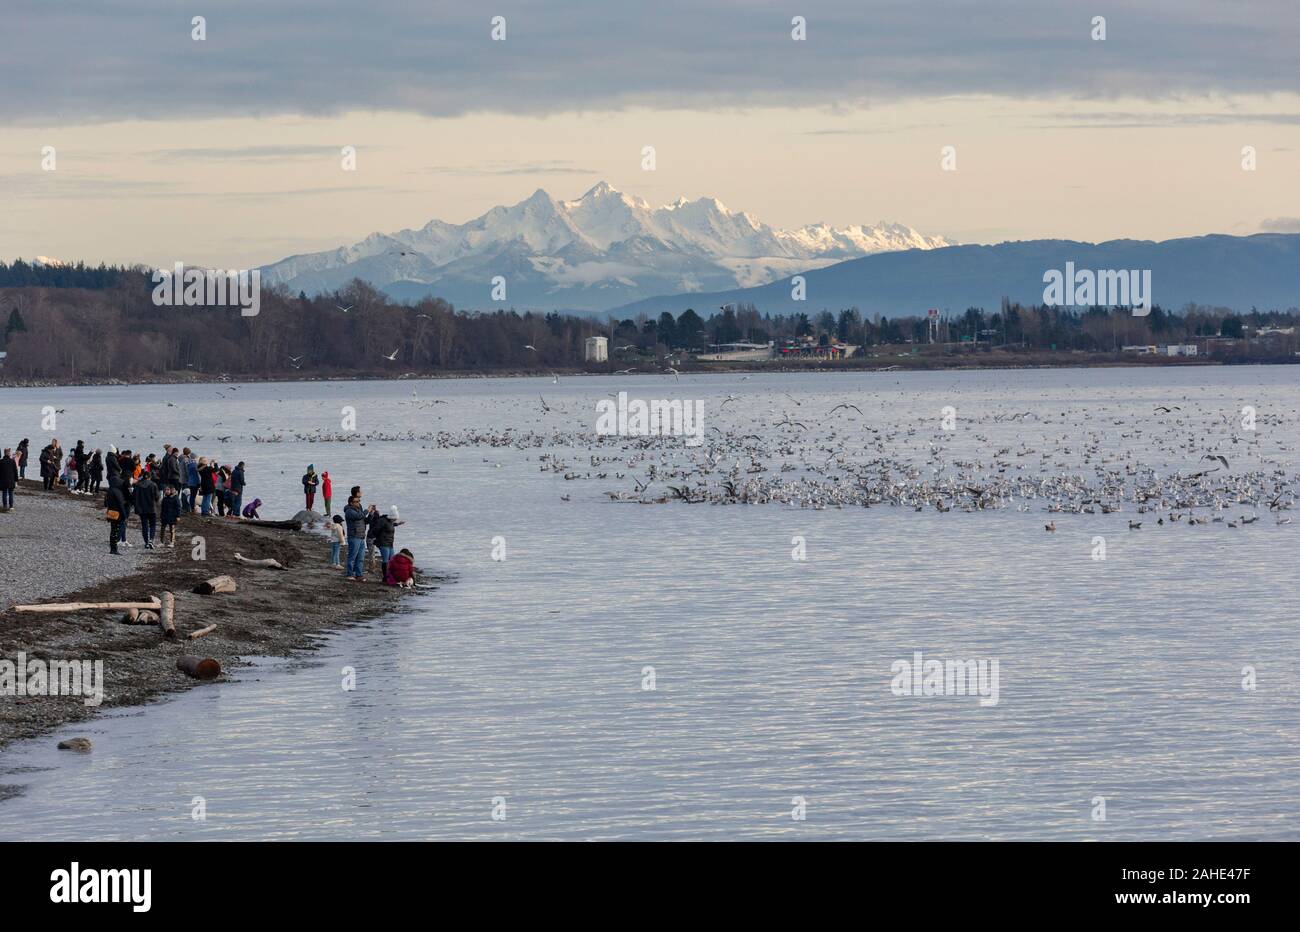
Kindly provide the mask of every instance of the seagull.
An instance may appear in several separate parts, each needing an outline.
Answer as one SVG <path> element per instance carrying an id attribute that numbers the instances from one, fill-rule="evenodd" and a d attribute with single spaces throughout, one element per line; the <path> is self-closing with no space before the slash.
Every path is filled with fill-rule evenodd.
<path id="1" fill-rule="evenodd" d="M 1225 469 L 1230 469 L 1228 461 L 1224 456 L 1216 454 L 1206 454 L 1201 457 L 1201 461 L 1208 459 L 1213 460 L 1217 460 L 1222 463 Z"/>
<path id="2" fill-rule="evenodd" d="M 348 307 L 344 307 L 336 305 L 336 308 L 345 313 L 351 310 L 355 305 L 349 305 Z"/>
<path id="3" fill-rule="evenodd" d="M 1044 526 L 1047 532 L 1056 532 L 1056 526 L 1054 521 L 1053 521 Z"/>
<path id="4" fill-rule="evenodd" d="M 542 408 L 544 412 L 548 413 L 552 410 L 547 404 L 542 396 L 538 396 L 541 402 Z"/>
<path id="5" fill-rule="evenodd" d="M 680 381 L 679 374 L 678 370 L 672 367 L 665 367 L 665 372 L 670 372 L 674 375 L 675 381 Z"/>
<path id="6" fill-rule="evenodd" d="M 393 350 L 392 355 L 388 355 L 383 357 L 390 361 L 395 361 L 398 354 L 400 348 Z"/>
<path id="7" fill-rule="evenodd" d="M 298 356 L 289 356 L 290 361 L 295 364 L 305 356 L 300 355 Z"/>
<path id="8" fill-rule="evenodd" d="M 1129 521 L 1128 526 L 1130 530 L 1137 530 L 1141 528 L 1142 522 Z"/>
<path id="9" fill-rule="evenodd" d="M 1155 413 L 1169 413 L 1172 411 L 1179 411 L 1182 409 L 1177 406 L 1170 407 L 1164 406 L 1159 406 L 1155 408 Z"/>
<path id="10" fill-rule="evenodd" d="M 836 411 L 842 408 L 855 410 L 861 417 L 862 413 L 861 411 L 856 405 L 845 403 L 841 403 L 832 408 L 828 413 L 832 415 Z"/>
<path id="11" fill-rule="evenodd" d="M 523 348 L 530 351 L 536 352 L 536 350 L 535 346 L 531 345 L 525 345 Z"/>
<path id="12" fill-rule="evenodd" d="M 558 384 L 559 380 L 558 377 L 555 373 L 551 373 L 553 382 L 553 384 Z"/>

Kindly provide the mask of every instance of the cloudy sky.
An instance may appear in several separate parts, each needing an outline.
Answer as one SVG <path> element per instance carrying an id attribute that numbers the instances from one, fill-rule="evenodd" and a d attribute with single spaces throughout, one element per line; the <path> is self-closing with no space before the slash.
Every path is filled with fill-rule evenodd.
<path id="1" fill-rule="evenodd" d="M 656 203 L 708 194 L 779 226 L 893 220 L 968 243 L 1053 236 L 1093 240 L 1300 230 L 1300 4 L 1292 0 L 1087 0 L 896 0 L 748 0 L 442 3 L 435 0 L 190 0 L 60 0 L 8 0 L 0 43 L 0 258 L 31 256 L 168 264 L 178 259 L 230 268 L 258 264 L 437 219 L 458 223 L 543 187 L 558 197 L 575 198 L 599 179 Z M 356 171 L 342 170 L 342 147 L 356 146 Z M 492 40 L 492 16 L 505 17 L 505 41 Z M 943 147 L 956 149 L 956 171 L 942 171 Z M 791 39 L 794 16 L 806 19 L 806 41 Z M 655 171 L 642 170 L 643 147 L 655 147 Z M 194 16 L 205 16 L 206 39 L 194 41 Z M 55 171 L 43 171 L 43 147 L 54 147 Z M 1241 167 L 1245 146 L 1255 149 L 1255 171 Z M 1105 41 L 1093 39 L 1096 16 L 1105 16 Z"/>

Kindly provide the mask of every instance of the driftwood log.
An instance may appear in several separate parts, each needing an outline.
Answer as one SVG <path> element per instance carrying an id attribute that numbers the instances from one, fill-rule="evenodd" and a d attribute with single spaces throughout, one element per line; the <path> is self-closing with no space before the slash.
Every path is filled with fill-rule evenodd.
<path id="1" fill-rule="evenodd" d="M 26 605 L 18 605 L 13 608 L 18 612 L 66 612 L 86 610 L 113 610 L 150 609 L 156 611 L 160 608 L 160 603 L 157 597 L 148 602 L 73 602 Z"/>
<path id="2" fill-rule="evenodd" d="M 206 595 L 217 593 L 230 593 L 236 591 L 236 584 L 234 579 L 227 575 L 222 575 L 207 580 L 199 584 L 193 589 L 194 593 Z"/>
<path id="3" fill-rule="evenodd" d="M 187 639 L 192 640 L 200 638 L 212 632 L 217 628 L 217 624 L 213 623 L 189 633 L 186 635 Z"/>
<path id="4" fill-rule="evenodd" d="M 150 610 L 130 609 L 121 619 L 122 623 L 132 625 L 154 625 L 159 624 L 159 613 Z"/>
<path id="5" fill-rule="evenodd" d="M 178 670 L 193 678 L 205 680 L 213 679 L 220 675 L 221 669 L 219 662 L 214 659 L 188 655 L 179 657 L 176 665 Z"/>
<path id="6" fill-rule="evenodd" d="M 175 625 L 175 598 L 173 592 L 167 591 L 162 594 L 159 621 L 163 636 L 170 640 L 175 640 L 177 636 Z"/>
<path id="7" fill-rule="evenodd" d="M 288 569 L 278 561 L 274 559 L 251 559 L 243 557 L 239 552 L 234 553 L 234 559 L 238 562 L 251 566 L 282 570 Z"/>

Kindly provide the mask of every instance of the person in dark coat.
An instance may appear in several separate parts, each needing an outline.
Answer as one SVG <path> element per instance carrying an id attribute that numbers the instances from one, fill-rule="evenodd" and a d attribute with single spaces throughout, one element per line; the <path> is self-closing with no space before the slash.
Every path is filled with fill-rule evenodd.
<path id="1" fill-rule="evenodd" d="M 156 535 L 159 491 L 157 485 L 148 473 L 144 473 L 133 489 L 133 504 L 139 517 L 145 549 L 154 549 L 153 542 Z"/>
<path id="2" fill-rule="evenodd" d="M 364 581 L 364 558 L 367 529 L 367 516 L 361 505 L 360 499 L 354 496 L 350 498 L 344 512 L 346 526 L 348 550 L 346 569 L 346 577 L 353 581 Z"/>
<path id="3" fill-rule="evenodd" d="M 17 460 L 19 471 L 19 478 L 24 480 L 28 462 L 29 452 L 29 438 L 24 438 L 19 444 L 17 450 Z"/>
<path id="4" fill-rule="evenodd" d="M 229 482 L 230 513 L 235 517 L 240 516 L 242 509 L 242 499 L 246 481 L 245 470 L 245 463 L 241 460 L 232 471 Z"/>
<path id="5" fill-rule="evenodd" d="M 312 510 L 316 493 L 319 483 L 319 479 L 314 469 L 314 464 L 307 466 L 307 472 L 303 475 L 302 480 L 306 503 L 306 510 Z"/>
<path id="6" fill-rule="evenodd" d="M 211 512 L 212 495 L 215 489 L 213 470 L 207 462 L 206 458 L 200 457 L 198 465 L 199 481 L 199 491 L 201 498 L 201 515 L 208 516 Z"/>
<path id="7" fill-rule="evenodd" d="M 90 456 L 85 449 L 83 440 L 78 440 L 73 455 L 78 478 L 75 491 L 84 493 L 89 491 L 89 477 L 86 467 Z"/>
<path id="8" fill-rule="evenodd" d="M 53 489 L 58 477 L 61 468 L 62 452 L 55 438 L 51 443 L 41 450 L 39 461 L 44 491 L 49 491 Z"/>
<path id="9" fill-rule="evenodd" d="M 0 509 L 8 510 L 14 508 L 14 490 L 17 484 L 19 470 L 17 461 L 9 448 L 5 448 L 3 455 L 0 459 Z"/>
<path id="10" fill-rule="evenodd" d="M 115 476 L 110 479 L 104 503 L 110 524 L 110 554 L 120 554 L 118 547 L 119 540 L 124 537 L 126 520 L 126 500 L 120 476 Z M 111 516 L 117 514 L 116 518 Z"/>
<path id="11" fill-rule="evenodd" d="M 104 473 L 104 464 L 101 450 L 97 449 L 92 456 L 88 464 L 88 469 L 90 484 L 89 491 L 93 494 L 98 494 L 101 489 Z"/>
<path id="12" fill-rule="evenodd" d="M 168 485 L 164 490 L 160 505 L 161 543 L 171 548 L 175 548 L 175 532 L 181 509 L 181 501 L 175 487 Z"/>

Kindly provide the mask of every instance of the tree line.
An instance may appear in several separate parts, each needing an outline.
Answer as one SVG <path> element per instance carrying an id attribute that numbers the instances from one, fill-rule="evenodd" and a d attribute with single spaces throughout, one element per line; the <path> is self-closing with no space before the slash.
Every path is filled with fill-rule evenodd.
<path id="1" fill-rule="evenodd" d="M 437 297 L 399 304 L 360 279 L 334 292 L 310 297 L 280 288 L 263 288 L 260 314 L 244 318 L 237 308 L 155 306 L 147 268 L 30 265 L 21 261 L 0 267 L 0 349 L 7 353 L 0 376 L 7 380 L 81 380 L 169 378 L 179 373 L 234 377 L 383 375 L 469 371 L 511 371 L 582 367 L 586 338 L 598 335 L 610 338 L 610 362 L 589 369 L 625 368 L 734 342 L 836 341 L 861 347 L 927 342 L 929 325 L 924 315 L 867 316 L 852 308 L 791 314 L 764 313 L 751 303 L 726 306 L 703 316 L 693 308 L 621 320 L 502 309 L 484 312 L 459 310 Z M 1175 314 L 1155 306 L 1147 317 L 1135 317 L 1126 309 L 1025 306 L 1004 301 L 996 312 L 974 307 L 940 317 L 940 338 L 945 343 L 1116 353 L 1123 345 L 1186 342 L 1197 336 L 1238 337 L 1261 326 L 1295 326 L 1298 311 L 1235 314 L 1227 309 L 1190 306 Z"/>

